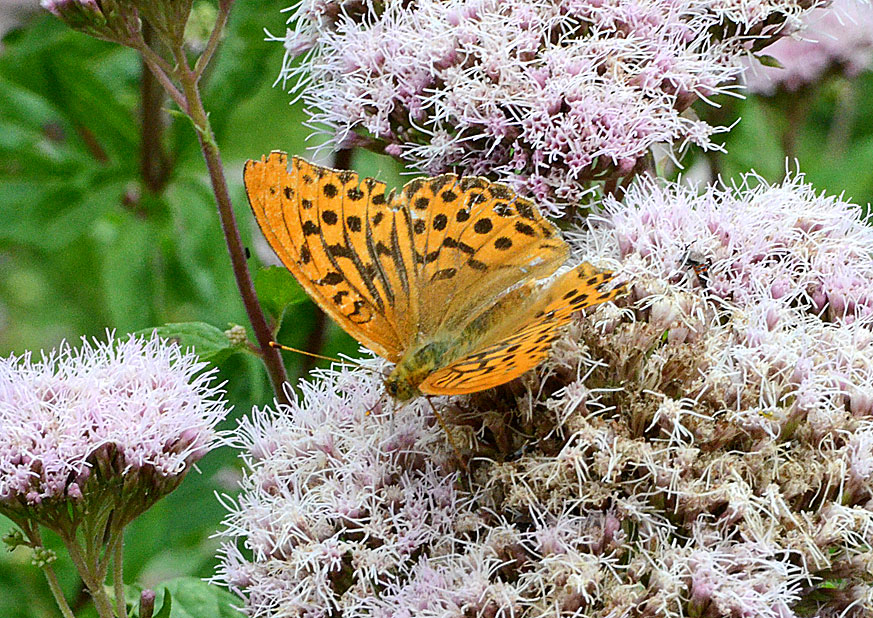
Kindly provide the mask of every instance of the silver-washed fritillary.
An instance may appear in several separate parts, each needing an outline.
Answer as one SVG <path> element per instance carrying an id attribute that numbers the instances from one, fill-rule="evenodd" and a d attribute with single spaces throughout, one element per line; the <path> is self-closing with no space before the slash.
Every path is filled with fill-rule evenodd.
<path id="1" fill-rule="evenodd" d="M 274 152 L 258 161 L 247 161 L 244 177 L 249 201 L 262 231 L 280 259 L 319 306 L 360 343 L 397 365 L 386 381 L 387 391 L 401 401 L 420 394 L 451 395 L 481 391 L 508 382 L 533 368 L 547 357 L 552 343 L 575 311 L 613 299 L 621 289 L 606 289 L 613 276 L 584 262 L 551 281 L 544 281 L 565 262 L 570 251 L 554 225 L 543 218 L 531 201 L 520 197 L 507 186 L 480 178 L 448 174 L 412 180 L 397 193 L 386 194 L 385 184 L 349 171 L 332 170 L 292 157 L 290 171 L 285 153 Z"/>

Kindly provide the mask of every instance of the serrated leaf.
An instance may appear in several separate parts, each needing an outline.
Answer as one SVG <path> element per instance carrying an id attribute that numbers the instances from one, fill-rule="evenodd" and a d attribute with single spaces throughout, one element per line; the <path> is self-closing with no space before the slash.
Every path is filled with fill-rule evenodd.
<path id="1" fill-rule="evenodd" d="M 159 327 L 144 329 L 132 333 L 132 335 L 150 337 L 154 331 L 158 336 L 177 342 L 183 349 L 190 348 L 203 360 L 216 364 L 221 362 L 233 353 L 240 349 L 233 345 L 223 331 L 209 324 L 201 322 L 186 322 L 184 323 L 170 323 Z"/>
<path id="2" fill-rule="evenodd" d="M 287 307 L 305 301 L 308 297 L 306 293 L 300 286 L 288 270 L 282 267 L 270 266 L 259 270 L 256 274 L 254 283 L 257 295 L 264 308 L 275 318 L 280 319 Z"/>

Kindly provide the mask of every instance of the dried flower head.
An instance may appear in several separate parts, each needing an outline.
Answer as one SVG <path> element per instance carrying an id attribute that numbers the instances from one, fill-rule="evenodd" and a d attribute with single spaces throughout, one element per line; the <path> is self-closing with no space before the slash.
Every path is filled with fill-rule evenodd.
<path id="1" fill-rule="evenodd" d="M 639 183 L 622 203 L 612 200 L 572 238 L 577 257 L 608 266 L 620 256 L 622 273 L 633 282 L 632 295 L 618 305 L 602 305 L 574 325 L 538 371 L 497 389 L 464 397 L 432 399 L 460 442 L 473 453 L 467 474 L 454 471 L 449 447 L 422 400 L 394 410 L 368 360 L 362 368 L 342 367 L 320 373 L 290 410 L 259 411 L 236 432 L 248 470 L 239 498 L 229 506 L 219 579 L 242 594 L 252 617 L 567 616 L 609 618 L 648 616 L 720 618 L 724 616 L 858 618 L 873 615 L 871 576 L 873 537 L 873 318 L 868 291 L 873 289 L 873 239 L 858 207 L 815 192 L 798 177 L 773 187 L 751 176 L 741 187 L 710 188 L 701 194 L 670 184 Z M 708 265 L 705 282 L 687 257 Z"/>
<path id="2" fill-rule="evenodd" d="M 814 1 L 692 0 L 599 0 L 595 1 L 521 0 L 424 0 L 408 2 L 301 0 L 291 14 L 297 28 L 285 36 L 286 60 L 282 75 L 305 100 L 314 124 L 327 130 L 335 147 L 363 146 L 401 158 L 433 175 L 455 167 L 468 174 L 497 176 L 538 201 L 551 215 L 561 214 L 565 205 L 591 200 L 590 189 L 601 181 L 614 182 L 644 167 L 652 145 L 665 143 L 680 151 L 691 144 L 706 149 L 716 148 L 710 137 L 719 130 L 688 113 L 691 103 L 729 90 L 750 37 L 759 42 L 776 35 L 785 22 L 794 22 Z M 290 61 L 307 49 L 306 60 L 298 65 Z"/>
<path id="3" fill-rule="evenodd" d="M 850 78 L 868 69 L 873 61 L 873 5 L 863 0 L 835 0 L 829 7 L 814 10 L 805 17 L 804 26 L 792 36 L 782 38 L 762 52 L 778 60 L 780 67 L 765 66 L 752 59 L 743 76 L 749 91 L 769 96 L 780 90 L 795 91 L 818 82 L 829 75 L 843 75 Z"/>
<path id="4" fill-rule="evenodd" d="M 155 337 L 148 339 L 133 337 L 118 342 L 111 335 L 106 342 L 83 343 L 77 350 L 65 344 L 37 362 L 30 355 L 0 359 L 0 511 L 17 521 L 34 520 L 53 527 L 67 521 L 74 531 L 76 523 L 105 509 L 106 515 L 114 511 L 115 526 L 123 525 L 176 487 L 194 463 L 217 445 L 215 427 L 227 411 L 220 389 L 210 384 L 215 375 L 192 353 L 183 352 L 178 345 Z"/>

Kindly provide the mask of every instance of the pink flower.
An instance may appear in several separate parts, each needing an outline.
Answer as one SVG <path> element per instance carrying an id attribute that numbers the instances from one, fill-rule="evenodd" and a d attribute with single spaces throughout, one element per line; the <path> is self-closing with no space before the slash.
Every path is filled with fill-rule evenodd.
<path id="1" fill-rule="evenodd" d="M 727 91 L 739 72 L 745 33 L 756 31 L 766 23 L 781 24 L 804 12 L 807 1 L 767 2 L 744 0 L 605 0 L 594 2 L 548 0 L 377 2 L 302 0 L 292 10 L 296 29 L 282 38 L 288 51 L 282 74 L 306 102 L 313 121 L 327 130 L 334 145 L 347 144 L 351 135 L 368 134 L 384 151 L 432 174 L 459 167 L 465 173 L 489 173 L 524 191 L 534 191 L 542 207 L 555 216 L 562 213 L 566 205 L 584 202 L 598 182 L 629 176 L 657 143 L 666 143 L 680 151 L 688 147 L 715 148 L 711 136 L 720 130 L 683 113 L 693 101 Z M 290 59 L 307 47 L 306 62 L 292 66 Z"/>
<path id="2" fill-rule="evenodd" d="M 192 465 L 217 445 L 216 425 L 225 415 L 226 407 L 219 388 L 210 384 L 216 370 L 204 371 L 206 363 L 199 362 L 196 356 L 156 337 L 147 339 L 133 337 L 119 342 L 111 337 L 105 342 L 83 342 L 78 350 L 66 344 L 36 362 L 30 354 L 0 359 L 0 511 L 16 511 L 35 505 L 62 505 L 65 501 L 80 502 L 107 485 L 123 481 L 133 487 L 142 482 L 142 497 L 133 492 L 124 499 L 150 503 L 176 486 Z"/>
<path id="3" fill-rule="evenodd" d="M 442 616 L 727 616 L 791 618 L 810 613 L 821 616 L 867 616 L 873 609 L 869 583 L 869 549 L 873 544 L 873 317 L 865 291 L 873 288 L 873 236 L 858 206 L 818 193 L 797 177 L 772 186 L 751 175 L 740 186 L 697 189 L 638 180 L 621 202 L 613 199 L 570 236 L 574 258 L 613 268 L 629 283 L 629 296 L 600 306 L 570 325 L 540 368 L 503 387 L 467 396 L 420 399 L 402 407 L 384 394 L 382 360 L 334 368 L 301 385 L 303 396 L 286 410 L 257 410 L 235 432 L 247 468 L 238 499 L 229 500 L 218 579 L 243 595 L 249 616 L 343 616 L 347 618 Z M 446 438 L 431 414 L 432 404 L 469 457 L 468 472 L 457 474 Z"/>

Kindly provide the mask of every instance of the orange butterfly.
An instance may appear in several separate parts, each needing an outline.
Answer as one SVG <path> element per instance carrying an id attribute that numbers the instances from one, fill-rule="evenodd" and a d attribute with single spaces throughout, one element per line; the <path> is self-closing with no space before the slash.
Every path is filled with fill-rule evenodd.
<path id="1" fill-rule="evenodd" d="M 532 202 L 516 195 L 509 187 L 477 177 L 460 177 L 450 174 L 412 180 L 397 194 L 387 193 L 385 184 L 370 178 L 360 180 L 357 173 L 324 168 L 293 157 L 288 171 L 286 154 L 276 151 L 258 161 L 247 161 L 244 176 L 248 199 L 263 233 L 280 259 L 319 306 L 362 344 L 397 365 L 386 381 L 387 392 L 402 402 L 420 394 L 449 395 L 477 392 L 508 382 L 535 367 L 547 357 L 552 343 L 575 311 L 615 298 L 621 289 L 604 289 L 614 276 L 583 263 L 552 281 L 542 281 L 565 263 L 570 251 L 553 224 L 544 219 Z"/>

